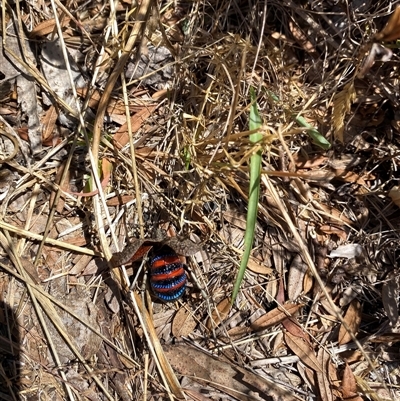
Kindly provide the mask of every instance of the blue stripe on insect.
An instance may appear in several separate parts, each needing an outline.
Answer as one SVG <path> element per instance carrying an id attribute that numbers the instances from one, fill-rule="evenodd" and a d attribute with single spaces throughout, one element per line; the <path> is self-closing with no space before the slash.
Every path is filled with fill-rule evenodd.
<path id="1" fill-rule="evenodd" d="M 168 253 L 159 254 L 152 258 L 150 262 L 150 284 L 155 295 L 160 299 L 166 302 L 174 301 L 181 297 L 185 291 L 186 287 L 187 277 L 185 270 L 185 265 L 180 260 L 176 253 L 173 252 L 172 249 L 168 249 Z"/>

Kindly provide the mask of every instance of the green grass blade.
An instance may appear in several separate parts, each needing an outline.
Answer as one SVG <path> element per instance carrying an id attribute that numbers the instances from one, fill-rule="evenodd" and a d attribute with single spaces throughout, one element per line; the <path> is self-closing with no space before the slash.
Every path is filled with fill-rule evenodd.
<path id="1" fill-rule="evenodd" d="M 185 164 L 185 169 L 188 170 L 190 169 L 191 157 L 191 155 L 189 151 L 188 147 L 185 147 L 181 152 L 181 156 Z"/>
<path id="2" fill-rule="evenodd" d="M 306 121 L 303 116 L 296 116 L 295 119 L 297 123 L 301 126 L 308 128 L 307 134 L 308 132 L 308 134 L 312 139 L 315 145 L 319 146 L 320 147 L 325 150 L 328 150 L 331 146 L 330 142 L 317 130 L 309 124 Z"/>
<path id="3" fill-rule="evenodd" d="M 257 219 L 258 205 L 260 190 L 260 180 L 262 156 L 262 151 L 260 150 L 252 155 L 250 159 L 249 197 L 245 236 L 244 241 L 244 252 L 242 257 L 240 266 L 234 287 L 231 302 L 233 305 L 239 292 L 241 283 L 243 279 L 253 245 L 255 229 Z M 250 130 L 255 130 L 260 128 L 262 124 L 262 121 L 258 111 L 255 92 L 253 88 L 250 88 L 250 92 L 252 105 L 250 109 L 250 121 L 249 126 Z M 262 133 L 256 132 L 249 137 L 251 143 L 254 144 L 262 140 Z"/>
<path id="4" fill-rule="evenodd" d="M 304 117 L 292 113 L 295 120 L 300 126 L 308 128 L 308 134 L 311 138 L 314 144 L 325 150 L 326 150 L 330 149 L 331 145 L 329 141 L 316 129 L 314 127 L 307 123 Z M 280 101 L 279 97 L 277 96 L 273 93 L 269 91 L 268 90 L 268 94 L 273 101 L 278 102 Z"/>

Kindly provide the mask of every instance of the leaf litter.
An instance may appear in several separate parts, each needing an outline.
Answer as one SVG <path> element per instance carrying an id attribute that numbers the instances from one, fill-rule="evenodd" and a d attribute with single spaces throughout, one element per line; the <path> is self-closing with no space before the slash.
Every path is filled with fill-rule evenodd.
<path id="1" fill-rule="evenodd" d="M 398 179 L 400 135 L 397 68 L 398 50 L 391 42 L 399 38 L 399 8 L 390 2 L 346 2 L 346 10 L 334 2 L 297 4 L 293 2 L 181 3 L 120 2 L 116 7 L 100 0 L 95 2 L 57 3 L 4 3 L 0 63 L 0 268 L 1 272 L 0 345 L 3 370 L 0 376 L 0 396 L 6 399 L 32 399 L 46 391 L 53 399 L 224 398 L 243 400 L 399 400 L 399 224 Z M 190 266 L 187 292 L 177 303 L 160 303 L 148 289 L 147 260 L 154 246 L 170 245 Z M 260 194 L 254 241 L 243 282 L 234 306 L 230 303 L 234 281 L 244 250 L 250 157 L 262 150 Z M 248 130 L 251 102 L 249 90 L 254 86 L 262 122 L 260 143 L 253 144 Z M 169 233 L 160 239 L 155 235 L 161 228 Z"/>

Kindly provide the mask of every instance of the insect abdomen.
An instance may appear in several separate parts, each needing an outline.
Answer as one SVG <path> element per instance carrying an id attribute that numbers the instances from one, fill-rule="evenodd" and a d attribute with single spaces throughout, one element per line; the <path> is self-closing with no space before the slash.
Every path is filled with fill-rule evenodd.
<path id="1" fill-rule="evenodd" d="M 167 254 L 157 255 L 151 260 L 150 277 L 150 282 L 153 292 L 158 298 L 166 302 L 174 301 L 181 297 L 185 291 L 187 278 L 184 265 L 176 254 L 172 253 Z"/>

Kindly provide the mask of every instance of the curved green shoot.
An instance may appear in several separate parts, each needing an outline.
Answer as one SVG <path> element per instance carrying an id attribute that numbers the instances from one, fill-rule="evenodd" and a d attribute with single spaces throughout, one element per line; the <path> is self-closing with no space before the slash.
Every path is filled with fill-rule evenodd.
<path id="1" fill-rule="evenodd" d="M 244 239 L 244 251 L 234 287 L 231 300 L 231 304 L 234 303 L 239 292 L 241 283 L 243 279 L 253 245 L 255 229 L 257 219 L 258 205 L 260 190 L 261 162 L 262 161 L 262 149 L 253 154 L 250 159 L 249 193 L 248 209 L 247 214 L 245 238 Z M 262 124 L 262 120 L 259 113 L 254 89 L 251 86 L 250 91 L 251 100 L 252 104 L 250 110 L 250 121 L 249 126 L 250 130 L 256 130 L 260 128 Z M 262 140 L 262 134 L 257 132 L 249 136 L 250 141 L 253 145 Z"/>

